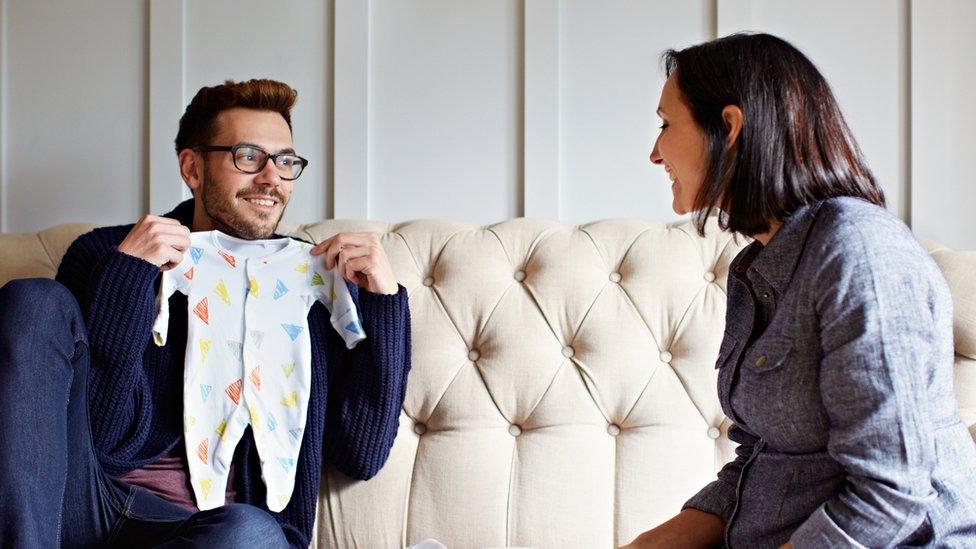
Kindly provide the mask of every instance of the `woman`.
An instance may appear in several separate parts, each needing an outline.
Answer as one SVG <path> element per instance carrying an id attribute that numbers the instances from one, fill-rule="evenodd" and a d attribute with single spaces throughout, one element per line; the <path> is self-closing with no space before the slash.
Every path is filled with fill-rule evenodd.
<path id="1" fill-rule="evenodd" d="M 717 364 L 722 409 L 734 423 L 728 437 L 739 444 L 736 458 L 720 471 L 717 479 L 692 497 L 677 516 L 638 537 L 629 547 L 728 547 L 976 546 L 976 446 L 959 418 L 953 391 L 952 303 L 941 273 L 904 224 L 884 209 L 884 198 L 865 162 L 824 78 L 807 58 L 780 38 L 762 34 L 731 36 L 664 55 L 668 75 L 658 111 L 664 123 L 650 158 L 670 174 L 676 213 L 692 213 L 702 235 L 706 217 L 717 208 L 723 228 L 755 238 L 730 264 L 726 329 Z"/>

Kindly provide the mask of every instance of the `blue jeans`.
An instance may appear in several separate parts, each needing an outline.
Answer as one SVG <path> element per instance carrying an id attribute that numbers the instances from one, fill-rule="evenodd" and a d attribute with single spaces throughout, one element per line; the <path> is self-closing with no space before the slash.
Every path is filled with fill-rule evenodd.
<path id="1" fill-rule="evenodd" d="M 89 547 L 97 545 L 219 548 L 228 547 L 282 547 L 287 545 L 279 524 L 269 513 L 247 504 L 232 504 L 208 511 L 194 513 L 170 503 L 140 487 L 131 486 L 106 475 L 100 467 L 93 446 L 88 415 L 89 348 L 83 316 L 73 295 L 60 283 L 47 279 L 13 280 L 0 289 L 0 547 Z"/>

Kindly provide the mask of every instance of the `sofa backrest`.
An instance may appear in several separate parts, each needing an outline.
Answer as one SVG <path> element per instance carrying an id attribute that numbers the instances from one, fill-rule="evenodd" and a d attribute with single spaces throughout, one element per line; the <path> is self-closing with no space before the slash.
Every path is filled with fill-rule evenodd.
<path id="1" fill-rule="evenodd" d="M 348 220 L 282 226 L 280 232 L 318 242 L 340 231 L 378 232 L 400 282 L 409 289 L 413 331 L 413 365 L 398 434 L 388 463 L 374 479 L 359 483 L 327 468 L 318 510 L 316 547 L 397 547 L 433 536 L 453 548 L 478 546 L 615 547 L 671 515 L 733 455 L 734 446 L 725 436 L 729 424 L 717 402 L 714 363 L 723 332 L 727 265 L 747 241 L 710 228 L 704 239 L 687 223 L 667 224 L 635 220 L 602 221 L 579 226 L 553 221 L 515 219 L 487 227 L 443 221 L 417 221 L 395 224 Z M 976 276 L 976 252 L 958 252 L 928 245 L 949 283 L 955 302 L 956 391 L 963 418 L 976 438 Z M 67 244 L 88 226 L 74 225 L 31 235 L 0 235 L 0 285 L 13 276 L 51 276 Z"/>

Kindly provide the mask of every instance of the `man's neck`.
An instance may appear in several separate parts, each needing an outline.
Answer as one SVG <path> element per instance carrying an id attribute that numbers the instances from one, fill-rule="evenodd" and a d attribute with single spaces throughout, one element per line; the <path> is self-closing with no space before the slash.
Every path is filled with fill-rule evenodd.
<path id="1" fill-rule="evenodd" d="M 215 230 L 215 228 L 211 219 L 203 212 L 201 204 L 196 204 L 194 211 L 191 231 L 195 232 Z"/>

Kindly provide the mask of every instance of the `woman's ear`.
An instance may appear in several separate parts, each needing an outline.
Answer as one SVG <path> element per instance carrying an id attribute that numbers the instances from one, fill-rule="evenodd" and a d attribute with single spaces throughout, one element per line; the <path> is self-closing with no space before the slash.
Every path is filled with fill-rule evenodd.
<path id="1" fill-rule="evenodd" d="M 202 184 L 203 176 L 203 164 L 201 156 L 191 149 L 183 149 L 178 156 L 181 177 L 190 189 L 194 196 L 196 196 L 196 192 Z"/>
<path id="2" fill-rule="evenodd" d="M 727 131 L 727 145 L 729 149 L 732 149 L 741 131 L 743 123 L 743 114 L 740 108 L 735 105 L 728 105 L 722 109 L 722 116 L 725 127 Z"/>

